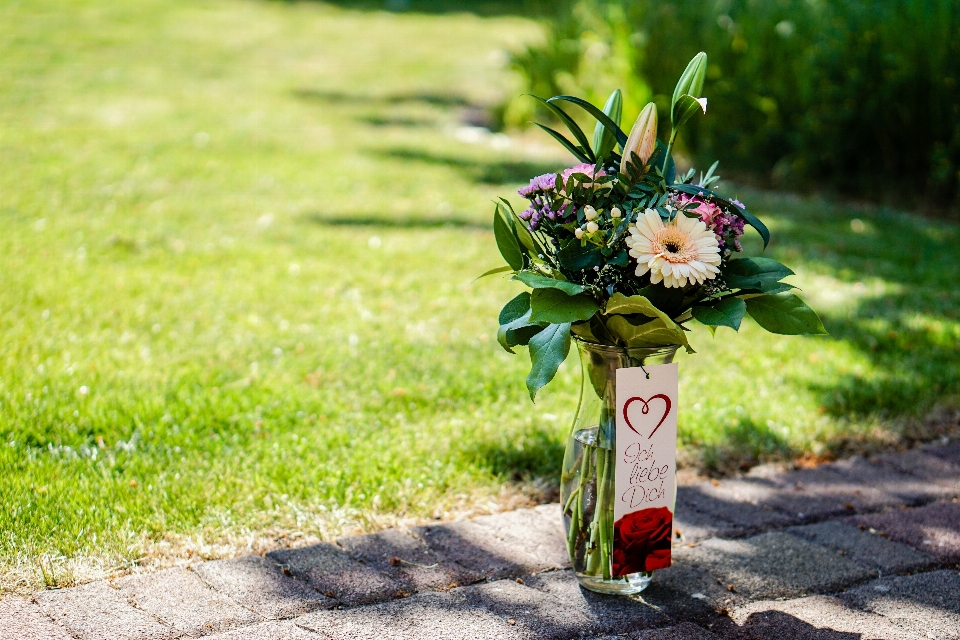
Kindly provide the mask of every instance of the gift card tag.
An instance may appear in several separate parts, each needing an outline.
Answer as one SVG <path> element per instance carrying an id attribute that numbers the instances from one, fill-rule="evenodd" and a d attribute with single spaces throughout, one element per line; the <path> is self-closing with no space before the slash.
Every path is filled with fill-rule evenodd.
<path id="1" fill-rule="evenodd" d="M 676 451 L 678 396 L 678 364 L 670 364 L 618 369 L 616 380 L 617 413 L 616 418 L 616 461 L 614 518 L 613 573 L 617 576 L 669 567 L 671 563 L 671 545 L 676 492 Z"/>

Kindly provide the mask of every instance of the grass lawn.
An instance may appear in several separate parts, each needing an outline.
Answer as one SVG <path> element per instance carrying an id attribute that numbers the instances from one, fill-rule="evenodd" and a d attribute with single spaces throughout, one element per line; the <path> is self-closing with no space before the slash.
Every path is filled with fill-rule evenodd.
<path id="1" fill-rule="evenodd" d="M 573 357 L 534 406 L 523 388 L 528 359 L 504 353 L 495 343 L 496 313 L 519 286 L 495 277 L 474 283 L 474 276 L 500 263 L 488 225 L 495 195 L 510 195 L 525 178 L 569 162 L 540 135 L 493 136 L 462 126 L 514 89 L 502 52 L 538 35 L 536 23 L 483 2 L 483 15 L 436 10 L 398 14 L 341 5 L 243 0 L 33 1 L 0 3 L 0 322 L 0 590 L 26 590 L 43 582 L 65 584 L 119 568 L 333 537 L 345 530 L 501 508 L 543 498 L 555 482 L 580 380 Z M 887 211 L 740 190 L 776 234 L 770 253 L 799 269 L 795 282 L 824 317 L 831 338 L 779 338 L 747 322 L 740 335 L 696 329 L 692 340 L 699 353 L 681 360 L 681 457 L 691 469 L 719 473 L 765 460 L 827 457 L 846 451 L 902 446 L 955 431 L 960 383 L 960 228 Z"/>

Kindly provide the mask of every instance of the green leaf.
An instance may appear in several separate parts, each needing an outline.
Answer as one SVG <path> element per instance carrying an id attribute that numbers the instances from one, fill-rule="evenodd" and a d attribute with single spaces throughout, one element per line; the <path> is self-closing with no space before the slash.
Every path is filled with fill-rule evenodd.
<path id="1" fill-rule="evenodd" d="M 530 302 L 531 297 L 529 292 L 524 291 L 519 294 L 509 301 L 502 309 L 499 315 L 498 320 L 500 325 L 504 325 L 513 322 L 522 317 L 531 309 Z"/>
<path id="2" fill-rule="evenodd" d="M 558 289 L 550 288 L 534 289 L 531 296 L 531 321 L 537 323 L 569 323 L 588 320 L 600 309 L 600 305 L 589 295 L 581 294 L 572 296 Z"/>
<path id="3" fill-rule="evenodd" d="M 501 214 L 499 205 L 495 213 L 493 226 L 495 238 L 499 251 L 507 263 L 513 270 L 518 271 L 524 267 L 524 258 L 517 238 L 506 219 Z"/>
<path id="4" fill-rule="evenodd" d="M 570 295 L 576 295 L 585 291 L 585 287 L 577 284 L 525 271 L 521 271 L 513 278 L 535 289 L 540 289 L 549 288 L 558 289 Z"/>
<path id="5" fill-rule="evenodd" d="M 672 337 L 670 342 L 657 344 L 681 344 L 685 346 L 688 352 L 692 352 L 683 329 L 678 325 L 665 313 L 652 304 L 646 297 L 636 295 L 628 297 L 616 292 L 608 301 L 604 310 L 605 315 L 612 316 L 607 321 L 607 327 L 613 331 L 612 326 L 620 327 L 624 331 L 629 331 L 629 327 L 624 327 L 622 323 L 615 318 L 623 315 L 638 314 L 658 320 L 660 324 L 647 327 L 651 331 L 656 328 L 662 328 L 666 333 L 661 332 L 656 334 L 658 339 L 668 334 Z M 630 323 L 623 319 L 629 325 Z"/>
<path id="6" fill-rule="evenodd" d="M 559 367 L 565 359 L 569 351 L 570 345 L 570 322 L 569 323 L 551 324 L 531 338 L 529 342 L 529 350 L 531 361 L 531 370 L 526 380 L 526 384 L 531 400 L 535 400 L 536 393 L 554 378 Z"/>
<path id="7" fill-rule="evenodd" d="M 655 306 L 645 297 L 637 295 L 628 297 L 618 292 L 614 294 L 608 301 L 603 312 L 608 315 L 615 314 L 623 315 L 628 314 L 641 314 L 651 318 L 661 318 L 668 322 L 674 322 L 668 316 Z"/>
<path id="8" fill-rule="evenodd" d="M 590 158 L 589 162 L 595 162 L 595 158 L 588 139 L 577 123 L 564 111 L 560 107 L 537 96 L 531 96 L 549 108 L 563 123 L 580 144 L 584 154 Z"/>
<path id="9" fill-rule="evenodd" d="M 542 330 L 543 326 L 530 321 L 531 310 L 530 305 L 530 293 L 523 292 L 506 304 L 501 311 L 498 318 L 500 325 L 497 335 L 498 342 L 507 351 L 514 354 L 512 347 L 520 345 L 526 345 L 532 336 Z"/>
<path id="10" fill-rule="evenodd" d="M 746 312 L 746 303 L 740 298 L 726 298 L 711 304 L 693 306 L 692 311 L 693 317 L 703 324 L 711 327 L 726 326 L 738 331 L 743 317 Z"/>
<path id="11" fill-rule="evenodd" d="M 499 273 L 508 272 L 513 271 L 513 268 L 508 265 L 503 266 L 491 269 L 478 276 L 475 280 L 478 280 L 485 277 Z"/>
<path id="12" fill-rule="evenodd" d="M 684 335 L 681 340 L 682 330 L 674 322 L 672 327 L 665 324 L 663 320 L 658 318 L 640 325 L 635 325 L 629 322 L 624 316 L 615 315 L 607 318 L 606 323 L 606 329 L 616 338 L 629 347 L 655 347 L 682 344 L 687 347 L 688 352 L 692 352 Z"/>
<path id="13" fill-rule="evenodd" d="M 549 134 L 576 157 L 579 160 L 583 163 L 592 163 L 593 161 L 582 148 L 574 144 L 557 131 L 538 123 L 533 123 L 537 126 Z"/>
<path id="14" fill-rule="evenodd" d="M 760 326 L 772 333 L 786 335 L 827 334 L 826 330 L 817 314 L 799 298 L 793 294 L 780 294 L 776 295 L 763 295 L 746 299 L 747 312 Z"/>
<path id="15" fill-rule="evenodd" d="M 570 102 L 579 106 L 586 111 L 614 133 L 619 144 L 623 148 L 627 141 L 627 136 L 613 120 L 606 114 L 591 103 L 578 97 L 565 95 L 551 97 L 547 102 L 552 102 L 560 100 Z"/>
<path id="16" fill-rule="evenodd" d="M 598 121 L 595 127 L 593 139 L 593 145 L 595 157 L 601 161 L 606 160 L 607 156 L 613 151 L 616 145 L 616 137 L 614 132 L 606 127 L 602 122 Z M 622 95 L 620 90 L 616 89 L 610 95 L 603 109 L 604 113 L 614 122 L 619 124 L 622 113 Z"/>
<path id="17" fill-rule="evenodd" d="M 770 279 L 779 280 L 783 278 L 794 274 L 794 272 L 781 263 L 773 259 L 764 257 L 758 257 L 754 258 L 742 258 L 729 261 L 726 268 L 727 272 L 745 276 L 760 276 L 764 279 Z"/>
<path id="18" fill-rule="evenodd" d="M 732 260 L 726 264 L 723 276 L 728 285 L 732 288 L 769 292 L 790 290 L 791 286 L 787 285 L 780 286 L 779 280 L 790 275 L 795 275 L 793 271 L 777 261 L 769 258 L 759 257 Z"/>
<path id="19" fill-rule="evenodd" d="M 599 248 L 589 243 L 582 245 L 579 240 L 571 240 L 558 252 L 557 257 L 562 266 L 572 270 L 585 270 L 603 264 L 603 257 Z"/>
<path id="20" fill-rule="evenodd" d="M 511 227 L 521 244 L 529 251 L 529 255 L 538 255 L 546 253 L 528 230 L 525 221 L 519 218 L 509 201 L 501 197 L 497 199 L 503 204 L 498 204 L 498 208 L 502 206 L 502 213 L 510 222 Z"/>
<path id="21" fill-rule="evenodd" d="M 696 98 L 690 95 L 682 95 L 675 104 L 673 110 L 673 115 L 674 129 L 678 129 L 695 114 L 700 113 L 706 114 L 706 98 Z"/>

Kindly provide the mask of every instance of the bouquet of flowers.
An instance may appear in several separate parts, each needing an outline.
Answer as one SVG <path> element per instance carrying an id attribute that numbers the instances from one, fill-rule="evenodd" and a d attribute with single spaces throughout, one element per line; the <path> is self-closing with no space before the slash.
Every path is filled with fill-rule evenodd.
<path id="1" fill-rule="evenodd" d="M 706 113 L 707 99 L 701 96 L 707 63 L 706 55 L 700 52 L 686 67 L 673 93 L 670 110 L 670 135 L 666 143 L 659 140 L 657 106 L 651 102 L 641 111 L 628 136 L 620 127 L 622 96 L 615 90 L 602 110 L 581 98 L 564 95 L 539 100 L 567 128 L 572 139 L 549 127 L 537 124 L 578 159 L 580 164 L 556 173 L 537 176 L 519 191 L 529 206 L 518 214 L 506 199 L 498 201 L 493 222 L 497 245 L 507 265 L 484 274 L 507 272 L 531 289 L 510 300 L 500 311 L 498 341 L 511 354 L 516 346 L 528 346 L 532 367 L 526 382 L 531 398 L 552 379 L 569 352 L 571 335 L 585 341 L 620 347 L 649 347 L 680 345 L 693 352 L 687 338 L 687 323 L 694 319 L 713 330 L 723 326 L 738 330 L 746 313 L 768 332 L 791 335 L 826 333 L 819 318 L 782 280 L 794 272 L 768 257 L 741 257 L 741 237 L 747 225 L 761 235 L 765 249 L 770 239 L 768 228 L 741 203 L 712 189 L 717 182 L 716 163 L 698 176 L 693 168 L 679 176 L 671 152 L 680 128 L 694 116 Z M 580 107 L 597 121 L 591 140 L 561 105 Z"/>

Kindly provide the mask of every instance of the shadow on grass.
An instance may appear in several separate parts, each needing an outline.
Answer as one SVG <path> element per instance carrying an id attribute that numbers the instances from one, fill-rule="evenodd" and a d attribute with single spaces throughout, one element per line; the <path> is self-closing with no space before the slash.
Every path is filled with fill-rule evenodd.
<path id="1" fill-rule="evenodd" d="M 445 228 L 459 228 L 478 231 L 491 231 L 491 224 L 460 218 L 438 218 L 434 217 L 416 218 L 389 218 L 377 215 L 359 214 L 347 216 L 330 216 L 322 214 L 315 214 L 308 217 L 313 223 L 330 226 L 355 227 L 379 227 L 401 229 L 419 230 Z"/>
<path id="2" fill-rule="evenodd" d="M 336 104 L 363 105 L 383 106 L 410 103 L 419 103 L 444 108 L 463 107 L 474 106 L 466 98 L 453 94 L 422 92 L 386 95 L 377 95 L 306 89 L 294 90 L 294 96 L 302 100 Z"/>
<path id="3" fill-rule="evenodd" d="M 819 397 L 824 413 L 839 418 L 861 419 L 872 418 L 898 430 L 905 444 L 931 439 L 958 429 L 957 421 L 919 424 L 937 406 L 957 405 L 960 392 L 960 293 L 954 284 L 960 280 L 960 226 L 882 211 L 851 211 L 829 206 L 812 211 L 811 203 L 803 203 L 785 214 L 778 232 L 783 244 L 799 252 L 815 271 L 824 272 L 849 286 L 868 279 L 881 279 L 887 291 L 877 296 L 863 295 L 850 313 L 824 314 L 824 323 L 833 338 L 843 341 L 864 355 L 870 364 L 867 374 L 845 373 L 808 385 Z"/>
<path id="4" fill-rule="evenodd" d="M 421 150 L 407 149 L 392 149 L 381 153 L 399 160 L 445 166 L 458 170 L 475 183 L 497 185 L 525 183 L 534 176 L 557 171 L 560 167 L 555 163 L 508 160 L 484 160 L 437 154 Z"/>
<path id="5" fill-rule="evenodd" d="M 544 0 L 476 0 L 469 2 L 461 0 L 324 0 L 325 4 L 330 4 L 346 9 L 365 11 L 386 11 L 398 13 L 431 14 L 444 14 L 467 13 L 485 17 L 508 16 L 540 17 L 553 14 L 560 9 L 562 4 L 567 4 L 570 0 L 557 0 L 551 3 Z"/>

